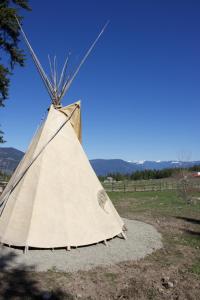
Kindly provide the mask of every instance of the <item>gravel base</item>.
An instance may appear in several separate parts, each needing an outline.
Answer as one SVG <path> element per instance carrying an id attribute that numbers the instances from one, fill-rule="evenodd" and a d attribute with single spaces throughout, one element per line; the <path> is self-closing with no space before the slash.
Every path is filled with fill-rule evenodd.
<path id="1" fill-rule="evenodd" d="M 56 250 L 52 252 L 51 250 L 29 250 L 27 254 L 23 254 L 22 250 L 9 248 L 3 245 L 0 250 L 0 268 L 5 267 L 9 269 L 12 268 L 24 267 L 29 270 L 42 271 L 52 270 L 57 271 L 72 272 L 80 270 L 88 270 L 98 266 L 106 266 L 125 261 L 134 260 L 138 260 L 145 257 L 145 256 L 162 247 L 161 234 L 151 225 L 141 222 L 132 220 L 124 219 L 124 221 L 127 227 L 128 231 L 126 232 L 127 240 L 116 237 L 107 242 L 109 246 L 106 246 L 102 243 L 95 245 L 73 249 L 70 252 L 63 249 Z"/>

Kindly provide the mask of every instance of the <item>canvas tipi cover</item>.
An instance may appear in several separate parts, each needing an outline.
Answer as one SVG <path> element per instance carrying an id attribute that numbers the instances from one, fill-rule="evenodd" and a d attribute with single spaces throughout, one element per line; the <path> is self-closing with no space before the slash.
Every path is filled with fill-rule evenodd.
<path id="1" fill-rule="evenodd" d="M 0 199 L 0 242 L 6 244 L 15 246 L 49 248 L 76 246 L 92 244 L 112 238 L 122 232 L 123 222 L 114 207 L 95 174 L 87 158 L 79 141 L 81 136 L 80 107 L 80 101 L 70 106 L 58 109 L 52 105 L 50 109 L 46 120 L 35 136 L 27 152 L 9 182 Z"/>

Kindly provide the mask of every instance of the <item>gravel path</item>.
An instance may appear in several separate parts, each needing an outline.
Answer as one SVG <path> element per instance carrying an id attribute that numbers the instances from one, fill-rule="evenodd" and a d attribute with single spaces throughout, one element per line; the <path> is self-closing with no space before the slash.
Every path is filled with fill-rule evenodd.
<path id="1" fill-rule="evenodd" d="M 13 268 L 23 266 L 25 266 L 29 269 L 33 269 L 36 271 L 43 271 L 52 270 L 70 272 L 81 270 L 88 270 L 97 266 L 106 266 L 124 261 L 133 260 L 137 260 L 142 258 L 156 250 L 162 247 L 161 236 L 153 226 L 142 222 L 132 220 L 124 219 L 126 225 L 128 229 L 127 236 L 127 240 L 122 239 L 117 237 L 109 241 L 107 247 L 102 243 L 95 245 L 73 249 L 70 252 L 63 249 L 54 251 L 46 250 L 29 250 L 26 255 L 20 250 L 10 248 L 3 246 L 0 250 L 0 267 Z"/>

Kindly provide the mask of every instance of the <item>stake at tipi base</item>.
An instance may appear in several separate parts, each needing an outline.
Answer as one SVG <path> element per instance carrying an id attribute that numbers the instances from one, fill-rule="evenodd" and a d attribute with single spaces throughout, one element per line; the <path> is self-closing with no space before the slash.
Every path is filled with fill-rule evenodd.
<path id="1" fill-rule="evenodd" d="M 27 254 L 29 249 L 28 245 L 27 247 L 26 245 L 24 248 L 24 254 Z"/>
<path id="2" fill-rule="evenodd" d="M 108 244 L 106 240 L 103 241 L 103 242 L 105 246 L 108 246 Z"/>
<path id="3" fill-rule="evenodd" d="M 127 238 L 124 232 L 121 233 L 121 234 L 124 239 L 126 240 Z"/>

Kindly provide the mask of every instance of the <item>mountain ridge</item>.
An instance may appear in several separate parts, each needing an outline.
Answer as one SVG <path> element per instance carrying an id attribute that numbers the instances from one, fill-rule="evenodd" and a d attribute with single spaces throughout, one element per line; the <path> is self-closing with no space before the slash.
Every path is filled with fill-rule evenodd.
<path id="1" fill-rule="evenodd" d="M 91 159 L 90 162 L 96 174 L 104 176 L 110 173 L 116 173 L 118 172 L 124 174 L 132 173 L 136 171 L 141 171 L 147 169 L 154 169 L 159 170 L 167 168 L 186 167 L 190 167 L 194 165 L 200 165 L 200 161 L 177 161 L 173 160 L 163 161 L 147 161 L 149 160 L 141 161 L 126 161 L 122 159 Z M 17 166 L 19 162 L 22 158 L 25 153 L 13 147 L 0 147 L 0 170 L 6 173 L 11 174 Z"/>
<path id="2" fill-rule="evenodd" d="M 134 162 L 129 162 L 119 159 L 92 159 L 94 160 L 90 160 L 90 162 L 93 167 L 93 168 L 98 175 L 100 175 L 104 176 L 110 173 L 116 173 L 118 172 L 124 174 L 128 173 L 132 173 L 136 171 L 140 171 L 148 169 L 153 169 L 160 170 L 168 168 L 186 167 L 190 167 L 196 165 L 200 165 L 200 161 L 177 161 L 173 160 L 163 161 L 149 161 L 147 160 L 142 163 Z"/>

